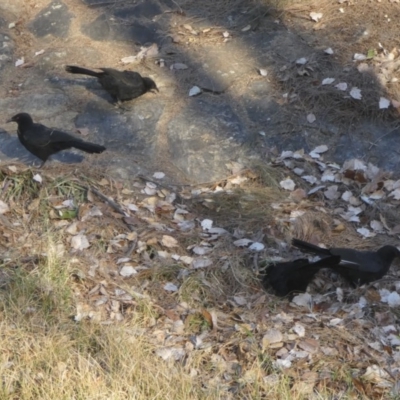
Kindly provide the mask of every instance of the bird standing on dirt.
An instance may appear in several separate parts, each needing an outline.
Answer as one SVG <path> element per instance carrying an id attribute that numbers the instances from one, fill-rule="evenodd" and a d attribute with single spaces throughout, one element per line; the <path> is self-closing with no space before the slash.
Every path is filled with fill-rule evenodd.
<path id="1" fill-rule="evenodd" d="M 85 68 L 74 66 L 66 66 L 65 68 L 67 72 L 75 74 L 80 74 L 92 76 L 97 78 L 104 89 L 112 96 L 115 101 L 121 102 L 134 99 L 150 91 L 159 91 L 155 83 L 151 78 L 143 77 L 138 73 L 133 71 L 120 71 L 110 68 L 99 68 L 102 72 L 93 71 Z"/>
<path id="2" fill-rule="evenodd" d="M 340 256 L 329 256 L 312 263 L 305 259 L 298 259 L 290 262 L 271 264 L 266 267 L 266 273 L 263 278 L 263 284 L 266 289 L 269 284 L 274 289 L 277 295 L 282 297 L 295 292 L 305 292 L 309 284 L 315 275 L 321 268 L 334 267 L 340 263 Z"/>
<path id="3" fill-rule="evenodd" d="M 360 285 L 380 279 L 388 272 L 391 264 L 395 258 L 400 256 L 400 251 L 395 247 L 387 244 L 376 251 L 362 251 L 346 248 L 335 248 L 327 249 L 319 247 L 307 242 L 302 241 L 298 239 L 292 239 L 292 245 L 304 251 L 316 254 L 323 257 L 322 261 L 327 257 L 340 256 L 340 263 L 330 267 L 340 274 L 351 283 L 355 285 Z"/>
<path id="4" fill-rule="evenodd" d="M 22 145 L 31 153 L 42 160 L 43 162 L 39 168 L 42 168 L 49 156 L 65 149 L 76 148 L 84 151 L 88 153 L 102 153 L 106 148 L 100 145 L 83 141 L 83 140 L 65 132 L 50 128 L 38 123 L 34 123 L 30 115 L 26 113 L 18 113 L 6 122 L 16 122 L 18 125 L 18 137 Z"/>

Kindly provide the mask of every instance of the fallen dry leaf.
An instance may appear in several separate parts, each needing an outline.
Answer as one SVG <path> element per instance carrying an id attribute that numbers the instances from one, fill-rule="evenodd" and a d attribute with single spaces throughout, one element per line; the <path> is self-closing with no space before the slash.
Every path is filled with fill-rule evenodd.
<path id="1" fill-rule="evenodd" d="M 178 245 L 178 241 L 174 238 L 171 236 L 167 235 L 163 235 L 162 237 L 161 244 L 164 246 L 170 248 L 179 246 Z"/>

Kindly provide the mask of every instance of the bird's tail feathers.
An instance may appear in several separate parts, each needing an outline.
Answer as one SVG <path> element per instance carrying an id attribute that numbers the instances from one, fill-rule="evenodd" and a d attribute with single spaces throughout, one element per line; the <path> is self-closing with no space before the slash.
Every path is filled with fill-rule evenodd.
<path id="1" fill-rule="evenodd" d="M 104 146 L 88 142 L 76 140 L 77 141 L 75 141 L 71 143 L 71 147 L 73 147 L 86 152 L 89 153 L 102 153 L 106 148 Z"/>
<path id="2" fill-rule="evenodd" d="M 67 65 L 65 68 L 66 71 L 70 73 L 77 74 L 89 75 L 90 76 L 98 77 L 103 73 L 94 71 L 84 68 L 76 66 L 73 66 Z"/>
<path id="3" fill-rule="evenodd" d="M 330 256 L 322 258 L 319 260 L 313 263 L 310 263 L 311 266 L 322 268 L 330 267 L 331 268 L 341 263 L 341 258 L 340 256 L 336 256 L 330 255 Z"/>
<path id="4" fill-rule="evenodd" d="M 330 249 L 326 249 L 312 244 L 298 239 L 293 238 L 295 239 L 292 239 L 292 245 L 302 250 L 310 252 L 321 255 L 331 255 Z"/>

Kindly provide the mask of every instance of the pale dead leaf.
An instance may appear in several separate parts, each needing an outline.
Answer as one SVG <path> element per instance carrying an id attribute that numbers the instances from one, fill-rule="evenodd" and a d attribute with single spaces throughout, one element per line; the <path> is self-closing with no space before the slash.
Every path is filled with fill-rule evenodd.
<path id="1" fill-rule="evenodd" d="M 284 159 L 293 157 L 293 151 L 282 151 L 282 152 L 279 158 L 282 160 Z"/>
<path id="2" fill-rule="evenodd" d="M 348 86 L 346 82 L 341 82 L 336 85 L 335 86 L 338 90 L 342 91 L 346 91 Z"/>
<path id="3" fill-rule="evenodd" d="M 282 342 L 283 338 L 283 336 L 280 330 L 272 328 L 267 331 L 264 335 L 262 339 L 262 346 L 264 349 L 269 348 L 271 344 L 278 343 Z"/>
<path id="4" fill-rule="evenodd" d="M 400 305 L 400 295 L 396 292 L 394 291 L 390 293 L 387 299 L 387 302 L 390 307 L 399 307 Z"/>
<path id="5" fill-rule="evenodd" d="M 249 245 L 249 244 L 253 242 L 254 241 L 244 238 L 242 239 L 240 239 L 233 242 L 234 245 L 238 247 L 245 247 Z"/>
<path id="6" fill-rule="evenodd" d="M 236 185 L 239 185 L 248 180 L 248 178 L 244 176 L 237 176 L 237 177 L 230 179 L 229 182 Z"/>
<path id="7" fill-rule="evenodd" d="M 327 145 L 320 145 L 318 146 L 312 150 L 312 153 L 316 153 L 319 154 L 324 153 L 329 150 Z"/>
<path id="8" fill-rule="evenodd" d="M 367 59 L 367 56 L 363 54 L 359 53 L 355 53 L 353 57 L 354 60 L 359 61 L 363 61 Z"/>
<path id="9" fill-rule="evenodd" d="M 297 344 L 300 348 L 312 354 L 317 352 L 319 348 L 319 343 L 317 340 L 309 338 L 308 338 L 301 341 Z"/>
<path id="10" fill-rule="evenodd" d="M 10 211 L 9 207 L 4 201 L 0 200 L 0 214 L 4 214 Z"/>
<path id="11" fill-rule="evenodd" d="M 307 120 L 310 124 L 311 123 L 315 122 L 316 118 L 314 114 L 312 113 L 311 113 L 307 115 Z"/>
<path id="12" fill-rule="evenodd" d="M 155 350 L 156 355 L 160 357 L 165 361 L 169 360 L 173 360 L 177 361 L 183 358 L 186 354 L 186 353 L 184 349 L 180 347 L 166 347 L 162 348 L 159 348 Z"/>
<path id="13" fill-rule="evenodd" d="M 153 174 L 153 178 L 158 179 L 163 179 L 165 177 L 165 173 L 161 172 L 156 172 Z"/>
<path id="14" fill-rule="evenodd" d="M 183 70 L 188 69 L 188 66 L 186 64 L 182 63 L 175 63 L 170 66 L 171 71 L 172 70 Z"/>
<path id="15" fill-rule="evenodd" d="M 286 190 L 293 191 L 295 187 L 295 184 L 293 180 L 289 178 L 285 178 L 287 179 L 281 181 L 280 184 L 280 186 Z"/>
<path id="16" fill-rule="evenodd" d="M 385 109 L 389 108 L 390 104 L 391 104 L 390 100 L 386 99 L 388 98 L 380 97 L 379 104 L 379 109 Z"/>
<path id="17" fill-rule="evenodd" d="M 304 337 L 305 335 L 305 328 L 302 324 L 298 323 L 296 323 L 293 328 L 292 328 L 295 333 L 300 337 Z"/>
<path id="18" fill-rule="evenodd" d="M 351 191 L 346 191 L 342 194 L 341 199 L 347 202 L 349 202 L 351 197 L 353 197 L 353 195 Z"/>
<path id="19" fill-rule="evenodd" d="M 302 65 L 306 64 L 308 60 L 306 60 L 308 59 L 303 57 L 301 58 L 300 58 L 296 60 L 296 64 L 301 65 Z"/>
<path id="20" fill-rule="evenodd" d="M 82 234 L 80 234 L 73 236 L 71 239 L 71 247 L 75 249 L 76 250 L 83 250 L 90 247 L 89 241 L 88 240 L 86 236 Z"/>
<path id="21" fill-rule="evenodd" d="M 390 197 L 394 197 L 395 200 L 400 200 L 400 188 L 398 188 L 396 189 L 389 194 Z"/>
<path id="22" fill-rule="evenodd" d="M 318 180 L 315 176 L 309 175 L 305 175 L 301 177 L 303 179 L 313 185 L 314 184 L 318 182 Z"/>
<path id="23" fill-rule="evenodd" d="M 122 267 L 119 273 L 121 276 L 125 277 L 129 277 L 133 275 L 137 274 L 137 270 L 134 267 L 129 265 L 126 265 Z"/>
<path id="24" fill-rule="evenodd" d="M 41 175 L 37 174 L 35 174 L 32 179 L 37 182 L 40 183 L 42 183 L 43 179 L 42 179 Z"/>
<path id="25" fill-rule="evenodd" d="M 192 248 L 193 253 L 195 253 L 197 255 L 204 255 L 209 253 L 213 250 L 211 249 L 213 248 L 200 246 L 196 246 Z"/>
<path id="26" fill-rule="evenodd" d="M 15 61 L 15 66 L 17 67 L 23 65 L 25 62 L 24 57 L 19 58 L 21 59 L 17 59 L 16 63 Z"/>
<path id="27" fill-rule="evenodd" d="M 201 225 L 203 230 L 208 230 L 212 228 L 213 222 L 213 221 L 209 219 L 205 219 L 201 221 Z"/>
<path id="28" fill-rule="evenodd" d="M 335 80 L 335 78 L 327 78 L 323 79 L 321 84 L 324 85 L 328 85 L 332 84 Z"/>
<path id="29" fill-rule="evenodd" d="M 171 236 L 167 235 L 163 235 L 162 237 L 161 244 L 164 246 L 170 248 L 179 246 L 178 245 L 178 241 L 174 238 Z"/>
<path id="30" fill-rule="evenodd" d="M 324 195 L 327 199 L 331 200 L 335 200 L 339 198 L 340 197 L 340 193 L 338 190 L 338 186 L 336 185 L 330 185 L 324 193 Z"/>
<path id="31" fill-rule="evenodd" d="M 357 100 L 361 100 L 362 96 L 361 91 L 359 88 L 355 87 L 353 87 L 350 92 L 351 93 L 349 93 L 352 98 Z"/>
<path id="32" fill-rule="evenodd" d="M 308 191 L 307 195 L 310 195 L 315 193 L 319 191 L 320 190 L 324 189 L 327 186 L 321 185 L 316 187 L 315 187 L 312 189 Z"/>
<path id="33" fill-rule="evenodd" d="M 233 296 L 234 301 L 240 306 L 248 305 L 247 304 L 247 299 L 242 296 Z"/>
<path id="34" fill-rule="evenodd" d="M 102 216 L 103 216 L 103 214 L 99 208 L 96 206 L 94 206 L 88 210 L 83 214 L 82 213 L 81 220 L 84 221 L 85 221 L 91 218 L 91 217 Z M 75 206 L 73 204 L 69 206 L 71 207 Z"/>
<path id="35" fill-rule="evenodd" d="M 323 13 L 312 12 L 309 14 L 311 19 L 316 22 L 319 22 L 320 18 L 321 19 L 323 15 Z"/>
<path id="36" fill-rule="evenodd" d="M 264 244 L 257 242 L 255 242 L 250 245 L 249 250 L 257 251 L 261 251 L 265 248 Z"/>
<path id="37" fill-rule="evenodd" d="M 296 168 L 293 169 L 293 171 L 296 175 L 300 176 L 304 173 L 304 169 L 296 167 Z"/>
<path id="38" fill-rule="evenodd" d="M 381 384 L 387 382 L 389 388 L 393 385 L 387 380 L 390 378 L 387 372 L 382 368 L 381 368 L 377 365 L 372 365 L 367 367 L 365 374 L 361 376 L 365 381 L 372 382 L 376 384 Z"/>
<path id="39" fill-rule="evenodd" d="M 295 304 L 302 307 L 309 307 L 312 301 L 312 298 L 310 294 L 306 293 L 303 293 L 293 297 L 295 298 L 293 298 L 292 302 Z"/>
<path id="40" fill-rule="evenodd" d="M 176 292 L 178 291 L 178 287 L 174 284 L 170 282 L 169 282 L 165 284 L 163 288 L 164 288 L 164 290 L 172 292 Z"/>
<path id="41" fill-rule="evenodd" d="M 192 97 L 198 95 L 202 93 L 202 90 L 197 86 L 193 86 L 189 91 L 189 96 Z"/>
<path id="42" fill-rule="evenodd" d="M 300 149 L 302 150 L 298 150 L 294 152 L 293 153 L 293 158 L 298 159 L 303 159 L 304 157 L 304 149 Z"/>
<path id="43" fill-rule="evenodd" d="M 372 220 L 370 223 L 371 228 L 376 232 L 382 232 L 384 231 L 384 227 L 382 223 L 381 222 L 376 220 Z"/>
<path id="44" fill-rule="evenodd" d="M 381 190 L 378 190 L 374 192 L 369 195 L 369 199 L 370 198 L 374 200 L 378 200 L 383 198 L 384 196 L 385 198 L 385 192 Z"/>
<path id="45" fill-rule="evenodd" d="M 367 238 L 376 236 L 376 233 L 370 231 L 369 229 L 365 228 L 358 228 L 357 231 L 358 233 L 362 235 L 362 236 Z"/>
<path id="46" fill-rule="evenodd" d="M 198 258 L 194 259 L 192 263 L 192 267 L 195 269 L 201 268 L 205 268 L 213 264 L 212 260 L 206 257 L 201 257 L 203 258 Z"/>
<path id="47" fill-rule="evenodd" d="M 181 256 L 180 259 L 182 262 L 188 265 L 191 265 L 193 262 L 193 258 L 189 256 Z"/>

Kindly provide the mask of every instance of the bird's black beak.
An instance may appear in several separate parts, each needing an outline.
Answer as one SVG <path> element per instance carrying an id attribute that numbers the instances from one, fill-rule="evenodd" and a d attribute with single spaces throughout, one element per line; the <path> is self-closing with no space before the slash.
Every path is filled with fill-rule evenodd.
<path id="1" fill-rule="evenodd" d="M 14 122 L 15 121 L 11 118 L 7 120 L 6 123 Z"/>
<path id="2" fill-rule="evenodd" d="M 156 87 L 152 89 L 151 92 L 155 94 L 158 93 L 159 93 L 159 89 Z"/>

